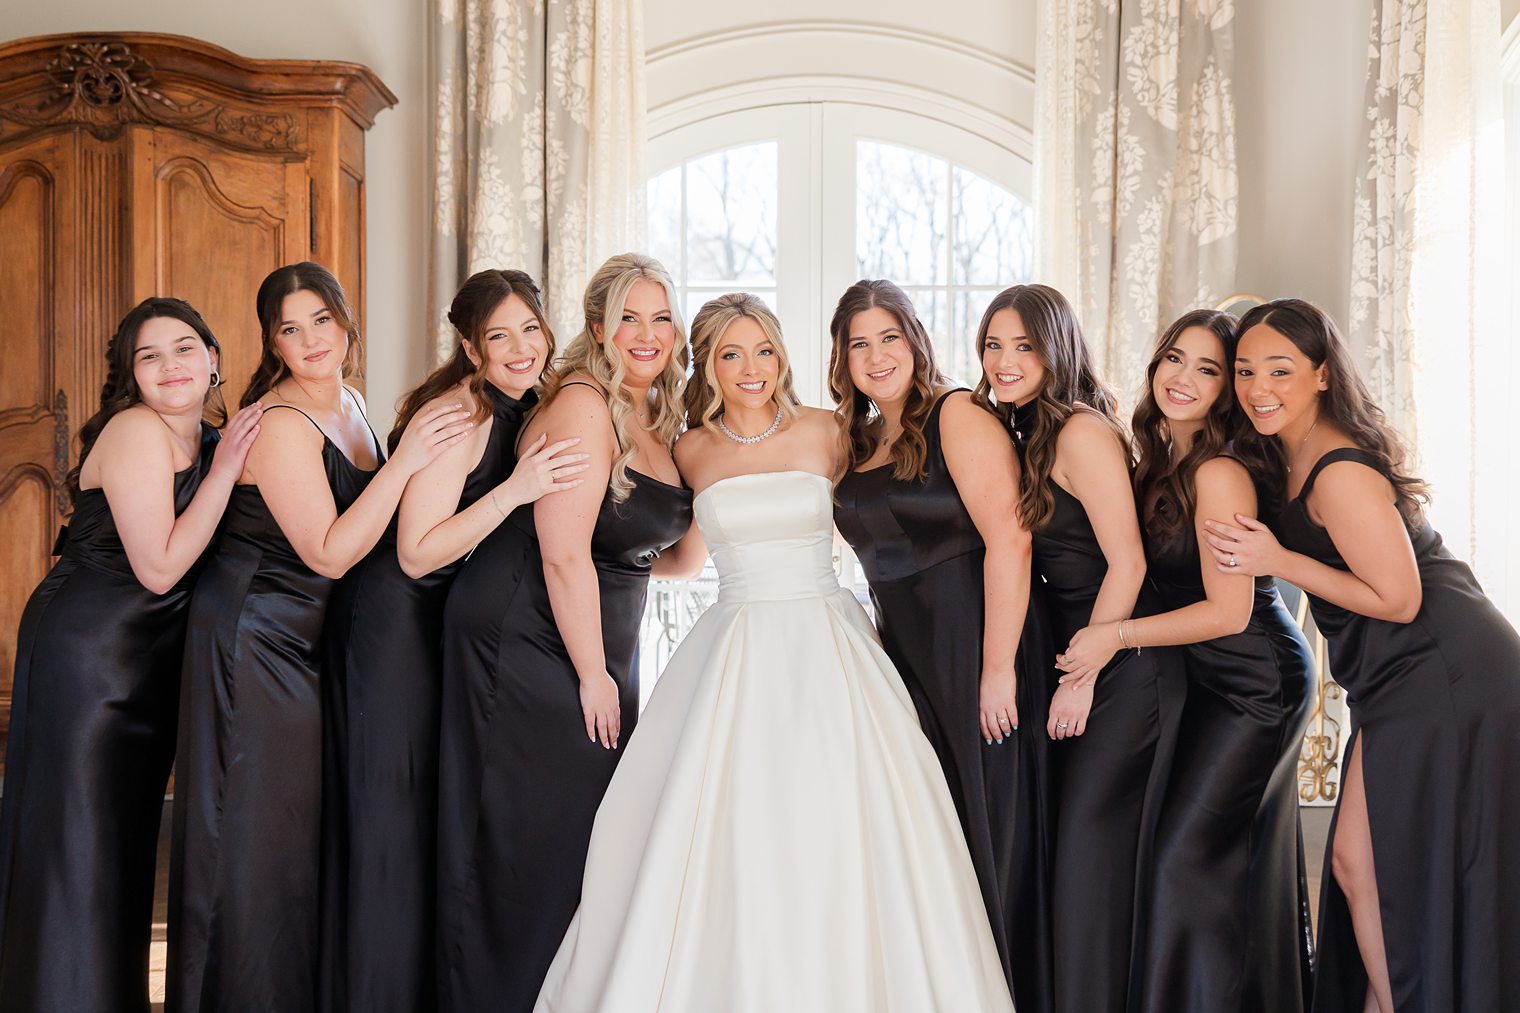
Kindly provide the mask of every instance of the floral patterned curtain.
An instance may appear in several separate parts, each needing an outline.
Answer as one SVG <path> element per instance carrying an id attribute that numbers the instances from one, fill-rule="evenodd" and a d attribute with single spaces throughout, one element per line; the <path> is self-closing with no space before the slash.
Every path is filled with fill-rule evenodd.
<path id="1" fill-rule="evenodd" d="M 1348 338 L 1360 357 L 1375 398 L 1416 449 L 1418 472 L 1434 485 L 1433 518 L 1455 554 L 1471 561 L 1491 595 L 1516 615 L 1520 562 L 1508 525 L 1513 496 L 1505 490 L 1512 468 L 1494 466 L 1511 456 L 1508 347 L 1515 327 L 1506 314 L 1503 238 L 1503 125 L 1499 59 L 1501 24 L 1498 0 L 1375 0 L 1372 13 L 1366 89 L 1367 121 L 1363 167 L 1356 180 Z"/>
<path id="2" fill-rule="evenodd" d="M 458 285 L 474 271 L 490 267 L 525 269 L 540 282 L 555 332 L 563 345 L 580 327 L 580 301 L 588 274 L 608 256 L 641 245 L 643 226 L 645 115 L 643 17 L 640 0 L 433 0 L 432 43 L 434 88 L 431 239 L 429 253 L 429 365 L 451 355 L 457 339 L 445 316 Z"/>
<path id="3" fill-rule="evenodd" d="M 1037 243 L 1043 278 L 1068 294 L 1107 373 L 1125 395 L 1140 375 L 1158 331 L 1185 310 L 1215 303 L 1234 290 L 1237 244 L 1237 191 L 1233 73 L 1233 0 L 1040 0 L 1037 63 L 1036 183 Z"/>

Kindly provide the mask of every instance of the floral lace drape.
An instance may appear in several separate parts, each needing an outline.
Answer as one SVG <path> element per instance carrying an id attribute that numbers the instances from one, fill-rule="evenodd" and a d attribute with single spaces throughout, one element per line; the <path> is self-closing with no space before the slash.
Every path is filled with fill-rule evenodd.
<path id="1" fill-rule="evenodd" d="M 1493 598 L 1515 610 L 1515 539 L 1507 532 L 1513 497 L 1503 487 L 1512 469 L 1501 464 L 1511 455 L 1507 406 L 1515 399 L 1506 386 L 1508 344 L 1514 329 L 1505 312 L 1502 236 L 1503 119 L 1499 72 L 1500 20 L 1497 0 L 1377 0 L 1373 5 L 1366 85 L 1367 121 L 1363 167 L 1356 180 L 1348 335 L 1376 399 L 1417 450 L 1417 470 L 1434 486 L 1433 518 L 1456 555 L 1470 560 Z"/>
<path id="2" fill-rule="evenodd" d="M 1237 185 L 1233 96 L 1233 0 L 1040 0 L 1037 66 L 1036 199 L 1041 276 L 1069 296 L 1105 369 L 1124 394 L 1141 374 L 1155 335 L 1182 311 L 1215 303 L 1234 290 L 1237 244 Z"/>
<path id="3" fill-rule="evenodd" d="M 563 346 L 580 328 L 580 300 L 588 274 L 608 256 L 641 245 L 643 220 L 645 115 L 643 20 L 640 0 L 433 0 L 432 41 L 434 87 L 431 242 L 429 252 L 429 364 L 450 356 L 458 340 L 445 316 L 458 285 L 474 271 L 490 267 L 525 269 L 540 282 L 554 329 Z"/>

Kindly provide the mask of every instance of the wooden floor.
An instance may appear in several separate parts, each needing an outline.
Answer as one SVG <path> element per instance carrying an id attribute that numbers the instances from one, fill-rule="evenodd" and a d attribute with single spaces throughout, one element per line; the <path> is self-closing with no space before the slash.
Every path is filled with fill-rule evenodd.
<path id="1" fill-rule="evenodd" d="M 149 986 L 155 1012 L 162 1010 L 166 945 L 167 890 L 169 853 L 170 804 L 166 803 L 160 833 L 155 895 Z M 1320 876 L 1331 808 L 1301 808 L 1310 893 L 1315 902 L 1310 909 L 1317 920 Z"/>

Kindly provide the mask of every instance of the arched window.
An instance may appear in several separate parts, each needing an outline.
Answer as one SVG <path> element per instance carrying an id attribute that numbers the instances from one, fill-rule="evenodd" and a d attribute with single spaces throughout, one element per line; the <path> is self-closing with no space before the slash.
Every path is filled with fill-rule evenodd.
<path id="1" fill-rule="evenodd" d="M 826 406 L 827 324 L 839 294 L 861 277 L 889 278 L 907 290 L 932 337 L 943 369 L 961 383 L 974 385 L 978 374 L 972 342 L 979 317 L 992 295 L 1008 285 L 1029 280 L 1033 265 L 1033 215 L 1027 198 L 1030 172 L 1027 160 L 977 134 L 918 114 L 845 102 L 792 103 L 722 114 L 668 131 L 651 139 L 652 162 L 657 168 L 648 192 L 651 251 L 673 271 L 688 320 L 707 298 L 733 289 L 754 292 L 772 305 L 782 322 L 804 401 Z"/>

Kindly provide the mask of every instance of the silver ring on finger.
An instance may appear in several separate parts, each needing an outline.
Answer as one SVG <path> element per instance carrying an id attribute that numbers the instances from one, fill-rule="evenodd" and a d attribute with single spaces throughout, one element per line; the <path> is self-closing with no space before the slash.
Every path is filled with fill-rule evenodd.
<path id="1" fill-rule="evenodd" d="M 1236 567 L 1237 563 L 1235 555 L 1232 552 L 1226 565 L 1232 568 Z"/>

